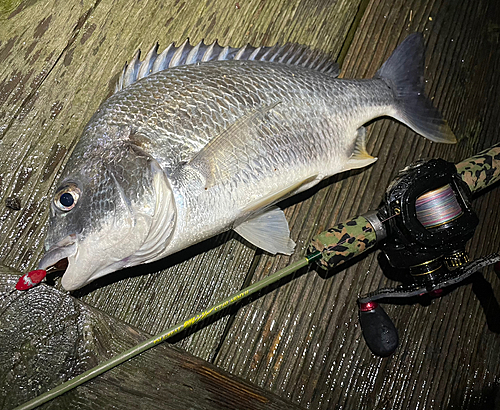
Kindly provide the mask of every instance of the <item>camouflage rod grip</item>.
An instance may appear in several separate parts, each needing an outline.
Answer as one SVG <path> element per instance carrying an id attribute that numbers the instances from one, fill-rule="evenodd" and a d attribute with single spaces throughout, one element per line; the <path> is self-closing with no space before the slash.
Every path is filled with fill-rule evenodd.
<path id="1" fill-rule="evenodd" d="M 456 163 L 457 172 L 473 193 L 477 192 L 491 185 L 500 179 L 500 143 L 497 144 L 486 150 L 457 164 Z"/>
<path id="2" fill-rule="evenodd" d="M 334 227 L 320 233 L 314 237 L 309 248 L 310 253 L 318 251 L 322 253 L 322 257 L 317 263 L 326 268 L 331 268 L 346 262 L 369 249 L 375 245 L 377 241 L 383 238 L 385 234 L 385 230 L 381 223 L 377 230 L 373 227 L 377 225 L 378 219 L 374 218 L 375 212 L 362 216 L 358 216 L 344 223 L 340 223 Z"/>

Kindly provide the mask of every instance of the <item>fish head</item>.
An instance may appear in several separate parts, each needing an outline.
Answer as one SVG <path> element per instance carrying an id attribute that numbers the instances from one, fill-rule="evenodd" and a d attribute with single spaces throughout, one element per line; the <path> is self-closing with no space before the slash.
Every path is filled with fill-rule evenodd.
<path id="1" fill-rule="evenodd" d="M 68 266 L 62 278 L 62 286 L 67 290 L 75 290 L 98 278 L 123 268 L 153 261 L 160 258 L 174 231 L 176 218 L 176 208 L 170 183 L 158 162 L 137 147 L 123 143 L 104 152 L 98 149 L 80 155 L 76 149 L 65 168 L 60 184 L 52 198 L 48 231 L 45 243 L 46 252 L 39 264 L 39 269 L 46 269 L 62 259 L 67 258 Z"/>

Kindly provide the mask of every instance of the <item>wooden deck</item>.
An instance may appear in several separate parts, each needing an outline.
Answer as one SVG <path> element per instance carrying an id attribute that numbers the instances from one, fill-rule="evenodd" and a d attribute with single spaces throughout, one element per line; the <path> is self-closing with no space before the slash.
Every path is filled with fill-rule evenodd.
<path id="1" fill-rule="evenodd" d="M 386 187 L 401 168 L 420 158 L 442 157 L 455 163 L 498 142 L 500 125 L 500 3 L 495 0 L 291 0 L 255 1 L 191 0 L 143 1 L 122 0 L 0 1 L 0 266 L 0 407 L 8 409 L 93 365 L 96 361 L 149 334 L 154 334 L 301 257 L 313 235 L 340 221 L 378 207 Z M 47 287 L 21 294 L 11 292 L 14 276 L 34 268 L 41 256 L 49 192 L 90 116 L 111 92 L 119 72 L 138 47 L 145 51 L 158 40 L 161 49 L 173 41 L 213 41 L 234 46 L 297 42 L 321 49 L 341 61 L 343 77 L 370 78 L 408 33 L 423 32 L 427 49 L 426 68 L 427 92 L 449 122 L 459 141 L 455 147 L 431 143 L 394 121 L 383 119 L 369 126 L 368 151 L 380 160 L 367 170 L 343 174 L 290 202 L 286 212 L 298 251 L 292 257 L 271 256 L 256 250 L 229 233 L 162 261 L 117 273 L 73 294 L 75 299 Z M 383 359 L 373 356 L 362 340 L 355 303 L 359 294 L 393 283 L 382 274 L 375 251 L 344 270 L 327 276 L 313 269 L 234 312 L 177 341 L 174 345 L 193 355 L 192 361 L 248 389 L 255 385 L 254 399 L 269 392 L 268 402 L 278 409 L 288 402 L 309 409 L 500 409 L 500 278 L 489 268 L 473 283 L 427 305 L 385 306 L 400 332 L 401 345 L 393 356 Z M 172 404 L 161 380 L 175 380 L 170 350 L 164 347 L 153 357 L 168 356 L 166 362 L 140 357 L 140 372 L 130 363 L 53 402 L 50 407 L 181 408 L 190 402 Z M 473 201 L 481 222 L 468 249 L 474 258 L 500 250 L 500 190 L 496 187 Z M 22 318 L 36 311 L 40 319 L 30 329 Z M 61 365 L 55 379 L 45 367 L 50 361 Z M 19 198 L 21 210 L 6 207 L 6 198 Z M 192 408 L 203 408 L 200 395 L 191 393 Z M 222 408 L 256 408 L 244 400 Z M 235 387 L 220 390 L 220 396 L 230 396 Z M 180 392 L 189 397 L 189 388 Z"/>

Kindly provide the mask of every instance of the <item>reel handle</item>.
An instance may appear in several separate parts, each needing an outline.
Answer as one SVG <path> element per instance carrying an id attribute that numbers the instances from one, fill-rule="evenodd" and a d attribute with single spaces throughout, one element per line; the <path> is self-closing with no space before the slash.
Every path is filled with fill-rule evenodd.
<path id="1" fill-rule="evenodd" d="M 379 304 L 375 302 L 369 302 L 365 303 L 359 303 L 359 318 L 364 339 L 370 350 L 376 355 L 382 357 L 390 356 L 397 348 L 399 343 L 399 338 L 397 330 L 394 324 L 387 314 Z"/>
<path id="2" fill-rule="evenodd" d="M 374 247 L 380 241 L 386 238 L 387 234 L 386 227 L 381 220 L 382 215 L 376 215 L 383 209 L 350 219 L 316 235 L 311 242 L 309 249 L 311 253 L 321 254 L 321 258 L 316 262 L 324 268 L 332 268 L 342 264 Z M 361 298 L 358 302 L 360 323 L 365 341 L 372 352 L 379 356 L 385 357 L 391 355 L 397 348 L 399 341 L 398 333 L 393 323 L 381 306 L 368 298 Z M 471 193 L 476 193 L 486 188 L 500 180 L 500 142 L 488 149 L 455 165 L 456 169 L 455 178 L 460 179 L 467 185 Z M 383 293 L 390 297 L 402 296 L 406 297 L 422 291 L 420 289 L 406 289 L 380 290 L 379 293 Z M 458 281 L 463 275 L 459 275 L 449 282 Z"/>

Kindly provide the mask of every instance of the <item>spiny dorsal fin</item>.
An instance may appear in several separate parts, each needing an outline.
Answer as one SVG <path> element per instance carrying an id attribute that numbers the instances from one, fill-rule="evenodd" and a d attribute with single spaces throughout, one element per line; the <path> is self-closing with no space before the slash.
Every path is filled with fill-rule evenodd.
<path id="1" fill-rule="evenodd" d="M 306 67 L 335 76 L 339 74 L 338 65 L 325 54 L 317 50 L 312 50 L 305 46 L 291 43 L 282 46 L 278 45 L 270 47 L 254 47 L 247 45 L 240 48 L 222 47 L 216 41 L 211 44 L 206 44 L 202 41 L 193 46 L 187 41 L 176 47 L 172 42 L 162 53 L 158 54 L 158 42 L 153 46 L 147 54 L 144 60 L 140 62 L 140 50 L 138 50 L 131 62 L 125 66 L 115 88 L 115 92 L 122 90 L 131 84 L 149 75 L 166 69 L 183 65 L 200 63 L 215 60 L 250 60 L 270 62 L 276 62 Z"/>

